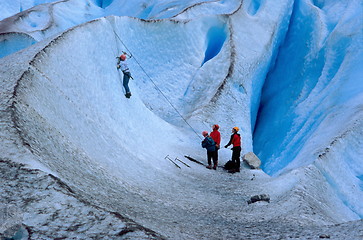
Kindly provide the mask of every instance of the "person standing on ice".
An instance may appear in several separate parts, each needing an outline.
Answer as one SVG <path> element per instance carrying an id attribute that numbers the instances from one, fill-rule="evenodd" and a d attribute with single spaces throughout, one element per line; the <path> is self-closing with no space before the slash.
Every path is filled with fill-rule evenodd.
<path id="1" fill-rule="evenodd" d="M 215 157 L 215 163 L 213 167 L 213 169 L 216 169 L 218 165 L 218 150 L 220 149 L 221 135 L 219 131 L 218 132 L 219 126 L 220 125 L 214 124 L 212 127 L 213 131 L 210 133 L 210 137 L 214 140 L 216 144 Z"/>
<path id="2" fill-rule="evenodd" d="M 217 163 L 216 162 L 215 154 L 216 150 L 216 144 L 212 138 L 209 135 L 207 131 L 203 131 L 202 134 L 205 137 L 203 141 L 202 142 L 202 147 L 205 148 L 206 148 L 207 152 L 208 165 L 207 168 L 210 169 L 212 168 L 212 158 L 215 167 Z"/>
<path id="3" fill-rule="evenodd" d="M 232 144 L 233 145 L 232 150 L 232 162 L 234 163 L 235 167 L 235 169 L 231 169 L 231 172 L 240 172 L 240 162 L 241 144 L 241 138 L 239 133 L 238 135 L 239 128 L 237 127 L 233 127 L 232 130 L 232 134 L 230 140 L 226 146 L 225 144 L 225 148 L 226 148 Z"/>
<path id="4" fill-rule="evenodd" d="M 126 98 L 130 98 L 131 97 L 131 93 L 128 85 L 130 77 L 131 79 L 132 77 L 128 67 L 126 60 L 126 54 L 124 53 L 119 57 L 118 58 L 117 69 L 121 69 L 121 70 L 123 73 L 123 85 L 125 89 L 126 95 L 125 93 Z"/>

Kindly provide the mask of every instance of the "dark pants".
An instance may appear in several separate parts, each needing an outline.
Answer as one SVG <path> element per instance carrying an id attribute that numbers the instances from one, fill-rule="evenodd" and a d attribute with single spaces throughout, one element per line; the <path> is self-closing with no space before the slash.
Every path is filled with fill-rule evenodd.
<path id="1" fill-rule="evenodd" d="M 236 165 L 237 169 L 240 169 L 240 159 L 241 147 L 239 146 L 237 147 L 233 147 L 232 150 L 233 151 L 232 154 L 232 160 Z"/>
<path id="2" fill-rule="evenodd" d="M 215 161 L 218 162 L 218 152 L 219 148 L 217 148 L 215 152 Z"/>
<path id="3" fill-rule="evenodd" d="M 128 85 L 131 74 L 128 72 L 123 72 L 123 85 L 127 94 L 128 92 L 129 94 L 130 90 Z"/>
<path id="4" fill-rule="evenodd" d="M 212 163 L 211 159 L 212 160 L 213 158 L 213 162 L 216 166 L 217 163 L 217 160 L 216 155 L 217 151 L 207 151 L 208 165 L 211 165 Z"/>

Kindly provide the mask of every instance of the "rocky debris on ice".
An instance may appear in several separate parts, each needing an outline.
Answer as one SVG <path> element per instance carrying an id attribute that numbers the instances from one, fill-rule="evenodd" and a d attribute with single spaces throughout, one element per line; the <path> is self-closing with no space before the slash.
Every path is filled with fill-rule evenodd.
<path id="1" fill-rule="evenodd" d="M 258 201 L 265 201 L 269 203 L 270 201 L 270 196 L 267 194 L 261 194 L 259 195 L 255 195 L 250 198 L 251 199 L 247 201 L 248 203 L 249 204 L 254 203 Z"/>

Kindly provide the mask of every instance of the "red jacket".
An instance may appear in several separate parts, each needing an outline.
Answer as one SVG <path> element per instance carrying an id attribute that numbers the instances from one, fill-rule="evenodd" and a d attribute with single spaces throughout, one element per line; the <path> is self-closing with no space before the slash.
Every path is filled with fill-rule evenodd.
<path id="1" fill-rule="evenodd" d="M 217 130 L 213 130 L 210 134 L 210 136 L 215 142 L 218 148 L 220 146 L 221 138 L 220 132 Z"/>
<path id="2" fill-rule="evenodd" d="M 233 134 L 232 133 L 229 143 L 224 147 L 227 147 L 232 144 L 234 148 L 235 147 L 241 146 L 241 138 L 239 134 L 237 133 Z"/>

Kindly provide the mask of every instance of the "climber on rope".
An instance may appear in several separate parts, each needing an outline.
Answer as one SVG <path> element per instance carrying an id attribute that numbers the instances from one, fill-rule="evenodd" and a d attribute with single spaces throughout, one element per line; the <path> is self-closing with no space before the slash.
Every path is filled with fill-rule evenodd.
<path id="1" fill-rule="evenodd" d="M 131 97 L 131 93 L 128 85 L 130 77 L 131 79 L 132 77 L 126 61 L 127 55 L 127 53 L 123 52 L 123 54 L 116 58 L 118 59 L 117 65 L 117 69 L 121 69 L 121 70 L 123 73 L 123 85 L 125 89 L 126 95 L 125 93 L 126 98 L 130 98 Z M 130 59 L 133 56 L 129 56 Z"/>

